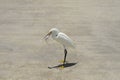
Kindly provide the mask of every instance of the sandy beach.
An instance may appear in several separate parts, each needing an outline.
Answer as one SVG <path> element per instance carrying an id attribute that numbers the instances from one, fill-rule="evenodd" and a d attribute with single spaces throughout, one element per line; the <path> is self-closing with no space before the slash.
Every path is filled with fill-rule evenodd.
<path id="1" fill-rule="evenodd" d="M 119 80 L 120 78 L 120 0 L 0 0 L 0 80 Z M 62 45 L 56 42 L 49 38 L 48 43 L 47 43 L 42 39 L 47 33 L 50 29 L 56 27 L 61 31 L 65 33 L 74 41 L 76 48 L 74 49 L 69 49 L 67 59 L 68 63 L 64 69 L 61 69 L 54 66 L 59 66 L 60 64 L 59 60 L 62 60 L 64 55 Z M 49 67 L 54 67 L 51 69 L 47 68 Z"/>

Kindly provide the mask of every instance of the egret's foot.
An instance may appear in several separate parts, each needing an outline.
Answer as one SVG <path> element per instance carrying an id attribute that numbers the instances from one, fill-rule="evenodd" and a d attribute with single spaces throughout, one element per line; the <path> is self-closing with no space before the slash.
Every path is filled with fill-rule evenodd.
<path id="1" fill-rule="evenodd" d="M 60 60 L 57 62 L 64 64 L 64 62 L 64 60 Z M 66 63 L 68 63 L 68 61 L 65 62 Z"/>
<path id="2" fill-rule="evenodd" d="M 64 69 L 64 66 L 63 65 L 58 68 L 60 69 Z"/>
<path id="3" fill-rule="evenodd" d="M 58 62 L 63 64 L 64 62 L 64 60 L 59 60 Z"/>

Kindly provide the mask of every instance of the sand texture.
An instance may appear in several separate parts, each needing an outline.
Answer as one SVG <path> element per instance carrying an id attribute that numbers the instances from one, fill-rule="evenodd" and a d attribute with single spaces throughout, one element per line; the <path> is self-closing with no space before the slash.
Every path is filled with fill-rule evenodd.
<path id="1" fill-rule="evenodd" d="M 0 0 L 0 80 L 120 80 L 120 0 Z M 59 64 L 59 60 L 63 59 L 64 54 L 63 52 L 63 48 L 60 44 L 56 42 L 49 38 L 48 43 L 47 43 L 42 39 L 53 26 L 57 28 L 68 35 L 74 42 L 77 48 L 73 49 L 69 49 L 67 58 L 68 64 L 62 69 L 58 68 Z M 51 69 L 47 68 L 49 67 L 54 67 Z"/>

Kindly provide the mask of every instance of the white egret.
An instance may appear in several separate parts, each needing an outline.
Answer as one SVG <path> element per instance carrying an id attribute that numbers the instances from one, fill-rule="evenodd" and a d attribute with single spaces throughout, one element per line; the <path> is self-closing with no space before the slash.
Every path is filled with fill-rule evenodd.
<path id="1" fill-rule="evenodd" d="M 61 32 L 56 28 L 52 28 L 51 31 L 50 29 L 48 33 L 44 38 L 46 41 L 50 36 L 51 35 L 53 39 L 54 40 L 55 40 L 61 44 L 63 45 L 64 49 L 64 54 L 63 67 L 66 62 L 67 50 L 68 47 L 70 47 L 74 48 L 74 46 L 73 42 L 66 34 Z"/>

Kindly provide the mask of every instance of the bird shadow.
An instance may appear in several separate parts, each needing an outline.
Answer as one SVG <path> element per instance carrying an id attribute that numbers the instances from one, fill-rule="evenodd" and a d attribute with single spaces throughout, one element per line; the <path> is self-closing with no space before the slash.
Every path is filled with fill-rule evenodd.
<path id="1" fill-rule="evenodd" d="M 71 67 L 77 64 L 78 63 L 66 63 L 65 65 L 64 63 L 64 68 Z M 58 68 L 63 66 L 63 64 L 60 64 L 55 66 L 49 67 L 48 66 L 49 69 Z"/>

